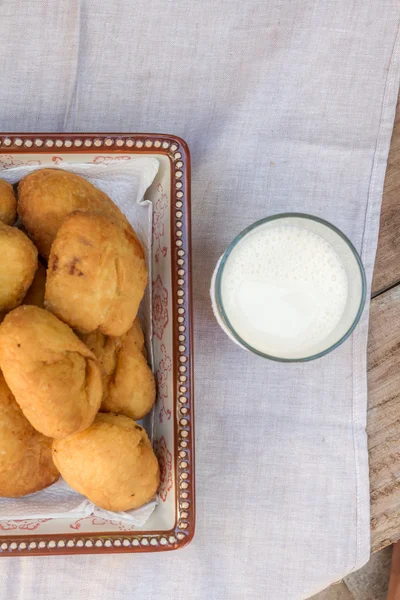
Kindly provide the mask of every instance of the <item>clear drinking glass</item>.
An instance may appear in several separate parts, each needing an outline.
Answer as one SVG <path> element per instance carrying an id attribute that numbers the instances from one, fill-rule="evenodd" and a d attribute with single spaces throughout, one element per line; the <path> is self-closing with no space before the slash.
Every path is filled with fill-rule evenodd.
<path id="1" fill-rule="evenodd" d="M 221 258 L 215 270 L 211 288 L 211 295 L 214 312 L 218 322 L 231 339 L 244 348 L 265 358 L 283 362 L 300 362 L 309 361 L 325 355 L 335 349 L 347 339 L 353 331 L 360 318 L 364 307 L 366 296 L 366 285 L 365 272 L 360 257 L 349 239 L 336 227 L 324 220 L 314 216 L 300 213 L 283 213 L 265 218 L 251 225 L 243 231 L 234 239 Z M 276 356 L 264 352 L 254 347 L 247 341 L 240 336 L 231 323 L 224 306 L 223 282 L 224 278 L 224 270 L 236 248 L 241 244 L 245 243 L 247 237 L 258 228 L 276 227 L 278 225 L 290 226 L 308 230 L 317 235 L 328 243 L 340 258 L 346 273 L 348 286 L 347 300 L 340 320 L 331 333 L 317 344 L 312 354 L 305 356 Z"/>

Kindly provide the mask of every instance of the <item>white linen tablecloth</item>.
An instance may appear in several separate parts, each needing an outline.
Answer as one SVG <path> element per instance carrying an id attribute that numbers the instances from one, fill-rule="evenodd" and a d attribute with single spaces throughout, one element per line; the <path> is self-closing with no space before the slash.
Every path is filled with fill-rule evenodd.
<path id="1" fill-rule="evenodd" d="M 248 224 L 271 213 L 292 210 L 320 215 L 341 228 L 360 250 L 370 283 L 376 246 L 381 195 L 399 80 L 400 57 L 398 36 L 400 9 L 399 0 L 62 0 L 3 0 L 0 4 L 0 131 L 150 131 L 175 133 L 189 141 L 193 163 L 193 221 L 197 459 L 197 534 L 191 545 L 179 552 L 141 555 L 0 560 L 0 598 L 121 600 L 128 597 L 146 600 L 301 600 L 364 564 L 369 554 L 369 499 L 366 439 L 366 373 L 367 309 L 355 334 L 338 350 L 317 362 L 303 365 L 284 365 L 267 362 L 236 347 L 216 325 L 207 293 L 214 264 L 233 237 Z"/>

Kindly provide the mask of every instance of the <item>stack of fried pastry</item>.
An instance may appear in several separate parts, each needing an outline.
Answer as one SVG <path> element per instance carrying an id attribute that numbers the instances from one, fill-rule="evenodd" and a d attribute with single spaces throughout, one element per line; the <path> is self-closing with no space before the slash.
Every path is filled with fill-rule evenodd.
<path id="1" fill-rule="evenodd" d="M 159 466 L 146 432 L 137 422 L 151 410 L 156 394 L 154 377 L 147 363 L 143 334 L 137 314 L 147 283 L 147 272 L 143 248 L 129 221 L 107 195 L 82 177 L 56 169 L 41 169 L 30 174 L 19 183 L 17 195 L 7 182 L 0 180 L 0 365 L 0 497 L 18 497 L 38 491 L 54 483 L 61 474 L 68 484 L 103 509 L 125 511 L 141 506 L 153 497 L 159 485 Z M 18 214 L 20 227 L 14 226 Z"/>

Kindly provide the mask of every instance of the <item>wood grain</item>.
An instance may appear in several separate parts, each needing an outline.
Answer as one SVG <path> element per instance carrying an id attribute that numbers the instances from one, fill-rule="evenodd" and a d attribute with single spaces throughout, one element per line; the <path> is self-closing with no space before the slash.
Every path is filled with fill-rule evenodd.
<path id="1" fill-rule="evenodd" d="M 372 289 L 374 295 L 400 282 L 400 160 L 400 99 L 397 108 L 385 180 L 381 211 L 380 230 Z"/>
<path id="2" fill-rule="evenodd" d="M 400 539 L 400 285 L 373 299 L 371 305 L 368 356 L 368 438 L 370 469 L 371 501 L 371 539 L 373 550 L 377 550 Z"/>
<path id="3" fill-rule="evenodd" d="M 372 288 L 374 298 L 371 304 L 368 350 L 368 438 L 370 469 L 371 501 L 371 544 L 374 551 L 384 547 L 400 539 L 400 98 L 397 107 L 383 194 L 379 238 Z"/>

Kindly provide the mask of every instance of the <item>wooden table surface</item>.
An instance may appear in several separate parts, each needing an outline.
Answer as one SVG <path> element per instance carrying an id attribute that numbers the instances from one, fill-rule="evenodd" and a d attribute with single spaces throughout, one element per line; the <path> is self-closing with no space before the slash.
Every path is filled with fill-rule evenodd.
<path id="1" fill-rule="evenodd" d="M 371 536 L 372 550 L 376 551 L 400 539 L 400 100 L 399 100 L 388 163 L 383 198 L 379 241 L 373 281 L 368 350 L 368 437 L 370 468 L 371 500 Z"/>

